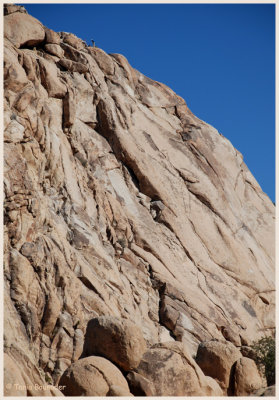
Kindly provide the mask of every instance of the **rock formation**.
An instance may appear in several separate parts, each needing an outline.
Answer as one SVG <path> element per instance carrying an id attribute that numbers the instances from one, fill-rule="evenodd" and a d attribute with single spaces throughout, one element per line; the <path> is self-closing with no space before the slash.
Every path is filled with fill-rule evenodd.
<path id="1" fill-rule="evenodd" d="M 21 6 L 4 5 L 4 142 L 4 221 L 5 349 L 6 395 L 101 395 L 196 395 L 215 396 L 237 392 L 242 394 L 259 388 L 254 366 L 245 359 L 254 340 L 274 334 L 274 205 L 263 192 L 243 161 L 242 155 L 215 129 L 192 114 L 184 100 L 163 84 L 153 81 L 131 67 L 123 55 L 109 54 L 98 48 L 89 46 L 73 34 L 51 31 L 31 16 Z M 201 348 L 211 352 L 219 363 L 209 366 L 202 362 Z M 253 372 L 253 385 L 249 386 L 246 369 Z M 233 355 L 225 358 L 224 348 L 230 348 Z M 98 334 L 98 344 L 89 340 Z M 173 373 L 172 385 L 167 383 Z M 112 348 L 108 343 L 116 338 Z M 137 340 L 136 348 L 130 341 Z"/>

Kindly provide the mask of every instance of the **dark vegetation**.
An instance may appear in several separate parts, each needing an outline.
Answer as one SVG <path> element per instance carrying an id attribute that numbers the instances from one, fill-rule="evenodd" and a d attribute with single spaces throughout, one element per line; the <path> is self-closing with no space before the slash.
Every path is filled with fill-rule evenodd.
<path id="1" fill-rule="evenodd" d="M 256 354 L 256 360 L 255 360 L 259 370 L 263 372 L 267 380 L 267 385 L 270 386 L 275 384 L 275 339 L 272 337 L 263 337 L 258 341 L 254 343 L 252 347 Z"/>

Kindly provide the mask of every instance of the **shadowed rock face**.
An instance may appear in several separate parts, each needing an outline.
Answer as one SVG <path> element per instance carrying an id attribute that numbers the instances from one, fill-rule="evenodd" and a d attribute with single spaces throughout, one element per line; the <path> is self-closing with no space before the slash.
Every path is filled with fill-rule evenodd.
<path id="1" fill-rule="evenodd" d="M 80 39 L 71 34 L 54 32 L 44 27 L 20 6 L 5 6 L 4 22 L 4 100 L 5 156 L 4 165 L 5 213 L 4 244 L 5 310 L 5 351 L 24 381 L 57 383 L 65 370 L 82 355 L 87 321 L 100 316 L 111 316 L 129 320 L 140 327 L 148 347 L 161 342 L 180 341 L 186 345 L 191 355 L 195 355 L 200 342 L 225 339 L 237 346 L 249 346 L 252 341 L 274 332 L 274 205 L 263 192 L 243 161 L 242 156 L 218 131 L 192 114 L 183 100 L 165 85 L 151 80 L 132 68 L 124 56 L 89 47 Z M 157 354 L 169 351 L 149 350 Z M 115 386 L 111 393 L 121 393 Z"/>

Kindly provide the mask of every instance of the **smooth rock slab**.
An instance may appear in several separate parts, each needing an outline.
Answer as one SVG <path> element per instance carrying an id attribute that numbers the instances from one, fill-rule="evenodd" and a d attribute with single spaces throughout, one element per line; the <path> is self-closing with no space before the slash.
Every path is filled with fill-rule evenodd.
<path id="1" fill-rule="evenodd" d="M 84 355 L 99 355 L 107 358 L 126 371 L 132 370 L 137 367 L 146 349 L 146 344 L 140 328 L 136 325 L 128 320 L 107 316 L 103 316 L 89 321 L 86 333 Z"/>
<path id="2" fill-rule="evenodd" d="M 63 374 L 59 382 L 59 386 L 65 386 L 62 393 L 67 396 L 107 396 L 109 392 L 117 387 L 118 391 L 122 389 L 123 393 L 130 393 L 127 382 L 118 368 L 109 361 L 101 357 L 93 356 L 81 359 L 72 364 Z"/>

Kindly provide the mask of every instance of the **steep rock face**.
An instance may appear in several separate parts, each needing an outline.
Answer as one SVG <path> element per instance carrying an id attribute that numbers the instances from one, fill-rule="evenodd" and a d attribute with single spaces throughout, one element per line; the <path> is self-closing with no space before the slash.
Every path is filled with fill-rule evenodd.
<path id="1" fill-rule="evenodd" d="M 213 339 L 230 341 L 236 345 L 249 345 L 254 340 L 274 332 L 274 206 L 259 186 L 244 163 L 241 154 L 215 129 L 193 115 L 183 100 L 165 85 L 149 79 L 131 67 L 125 57 L 88 46 L 72 34 L 54 32 L 44 27 L 19 6 L 5 6 L 4 89 L 5 167 L 4 174 L 5 204 L 5 268 L 5 351 L 25 377 L 36 376 L 37 381 L 56 384 L 65 370 L 82 355 L 87 322 L 93 318 L 105 315 L 127 319 L 141 327 L 148 346 L 163 342 L 182 341 L 194 356 L 200 342 Z M 21 22 L 11 29 L 11 18 Z"/>

